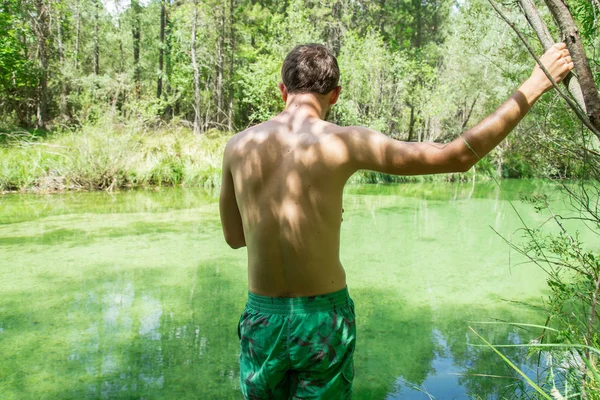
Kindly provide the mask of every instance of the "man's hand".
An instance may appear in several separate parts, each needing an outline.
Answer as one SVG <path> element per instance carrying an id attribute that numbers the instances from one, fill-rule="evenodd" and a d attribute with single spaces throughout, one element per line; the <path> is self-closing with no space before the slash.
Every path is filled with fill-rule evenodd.
<path id="1" fill-rule="evenodd" d="M 556 83 L 562 81 L 573 68 L 574 66 L 573 62 L 565 43 L 557 43 L 550 47 L 540 59 L 541 62 L 552 77 Z M 536 64 L 531 76 L 527 82 L 540 91 L 540 93 L 543 93 L 554 87 L 550 81 L 540 67 Z"/>

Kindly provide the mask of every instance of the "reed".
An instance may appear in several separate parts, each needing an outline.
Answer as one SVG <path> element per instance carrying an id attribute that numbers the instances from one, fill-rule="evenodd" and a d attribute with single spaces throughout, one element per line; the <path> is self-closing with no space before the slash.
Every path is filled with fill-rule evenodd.
<path id="1" fill-rule="evenodd" d="M 231 134 L 217 131 L 209 131 L 199 136 L 193 134 L 191 129 L 175 126 L 149 130 L 125 126 L 100 125 L 83 127 L 75 131 L 65 130 L 55 132 L 48 136 L 31 134 L 24 132 L 17 134 L 0 134 L 3 139 L 0 143 L 0 191 L 30 191 L 51 192 L 73 190 L 112 190 L 150 186 L 171 186 L 178 185 L 210 188 L 220 185 L 221 159 L 224 146 Z"/>
<path id="2" fill-rule="evenodd" d="M 527 241 L 525 245 L 519 245 L 505 239 L 510 246 L 546 272 L 549 294 L 544 303 L 546 322 L 544 326 L 530 324 L 512 323 L 523 327 L 539 329 L 539 334 L 526 344 L 491 344 L 472 328 L 474 334 L 522 377 L 532 390 L 531 398 L 559 399 L 580 398 L 591 400 L 600 400 L 600 315 L 598 311 L 600 295 L 600 259 L 597 244 L 585 244 L 581 242 L 577 230 L 573 234 L 563 223 L 567 219 L 579 229 L 588 229 L 600 235 L 600 209 L 598 201 L 600 197 L 600 175 L 595 163 L 585 160 L 594 179 L 589 181 L 561 182 L 571 209 L 567 217 L 555 213 L 546 196 L 532 195 L 521 197 L 525 201 L 532 204 L 538 212 L 549 215 L 547 221 L 556 224 L 559 233 L 550 234 L 542 232 L 541 227 L 529 228 L 519 214 Z M 524 346 L 530 353 L 538 356 L 537 381 L 530 379 L 498 349 Z"/>

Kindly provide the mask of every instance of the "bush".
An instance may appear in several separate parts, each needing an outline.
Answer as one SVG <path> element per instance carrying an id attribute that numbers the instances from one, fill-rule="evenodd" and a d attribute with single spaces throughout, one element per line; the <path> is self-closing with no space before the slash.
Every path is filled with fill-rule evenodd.
<path id="1" fill-rule="evenodd" d="M 220 185 L 220 168 L 222 153 L 229 134 L 217 131 L 210 131 L 200 136 L 195 136 L 190 129 L 173 126 L 169 126 L 153 132 L 105 124 L 84 126 L 80 131 L 61 131 L 45 139 L 29 136 L 6 142 L 0 148 L 0 191 L 15 191 L 112 190 L 122 188 L 135 188 L 150 185 L 178 185 L 211 187 Z"/>

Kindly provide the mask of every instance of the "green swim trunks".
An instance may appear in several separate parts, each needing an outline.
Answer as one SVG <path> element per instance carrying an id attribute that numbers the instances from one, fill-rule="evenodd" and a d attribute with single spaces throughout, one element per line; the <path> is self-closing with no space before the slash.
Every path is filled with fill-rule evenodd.
<path id="1" fill-rule="evenodd" d="M 248 301 L 238 326 L 241 349 L 240 360 L 240 376 L 242 393 L 246 399 L 351 399 L 354 374 L 353 357 L 356 335 L 354 304 L 346 288 L 333 293 L 315 296 L 290 298 L 272 298 L 249 293 Z"/>

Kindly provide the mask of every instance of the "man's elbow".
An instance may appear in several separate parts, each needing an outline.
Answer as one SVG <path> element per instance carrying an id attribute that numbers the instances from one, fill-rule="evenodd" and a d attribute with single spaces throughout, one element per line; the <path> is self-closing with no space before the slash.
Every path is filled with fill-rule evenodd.
<path id="1" fill-rule="evenodd" d="M 242 234 L 241 236 L 237 235 L 225 235 L 225 240 L 228 245 L 233 249 L 237 249 L 246 246 L 245 239 Z"/>
<path id="2" fill-rule="evenodd" d="M 465 163 L 461 163 L 459 167 L 457 168 L 456 172 L 465 173 L 467 172 L 473 167 L 474 163 L 468 162 L 463 162 Z"/>
<path id="3" fill-rule="evenodd" d="M 454 162 L 452 168 L 453 172 L 458 172 L 463 173 L 468 171 L 476 164 L 478 160 L 473 157 L 461 157 Z"/>
<path id="4" fill-rule="evenodd" d="M 238 249 L 246 246 L 245 242 L 241 241 L 237 241 L 239 242 L 228 242 L 229 246 L 233 249 Z"/>

